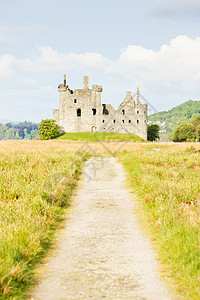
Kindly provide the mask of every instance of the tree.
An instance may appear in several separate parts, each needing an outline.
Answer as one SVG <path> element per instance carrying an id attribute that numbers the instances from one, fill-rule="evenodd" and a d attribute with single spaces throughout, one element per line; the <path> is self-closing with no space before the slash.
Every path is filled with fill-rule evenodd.
<path id="1" fill-rule="evenodd" d="M 195 141 L 195 127 L 190 123 L 185 123 L 187 124 L 183 124 L 179 126 L 178 126 L 173 135 L 173 139 L 171 139 L 175 142 L 186 142 Z"/>
<path id="2" fill-rule="evenodd" d="M 23 131 L 24 135 L 24 139 L 29 140 L 31 139 L 31 136 L 28 132 L 27 128 L 26 127 Z"/>
<path id="3" fill-rule="evenodd" d="M 196 126 L 200 125 L 200 116 L 196 117 L 196 118 L 191 120 L 190 122 L 194 127 L 198 127 Z"/>
<path id="4" fill-rule="evenodd" d="M 199 124 L 196 128 L 196 132 L 195 133 L 197 141 L 200 142 L 200 126 Z"/>
<path id="5" fill-rule="evenodd" d="M 155 141 L 159 139 L 159 132 L 160 126 L 156 124 L 148 124 L 147 129 L 147 140 L 150 141 Z"/>
<path id="6" fill-rule="evenodd" d="M 35 130 L 31 130 L 30 135 L 31 133 L 31 139 L 34 139 L 38 137 L 38 130 L 37 129 Z"/>
<path id="7" fill-rule="evenodd" d="M 16 131 L 15 128 L 10 128 L 6 131 L 5 136 L 4 140 L 5 139 L 6 140 L 10 140 L 10 139 L 14 140 L 15 138 Z"/>
<path id="8" fill-rule="evenodd" d="M 59 136 L 60 132 L 59 131 L 59 126 L 57 125 L 55 120 L 51 119 L 44 119 L 46 120 L 42 120 L 39 125 L 39 138 L 43 140 L 53 139 L 54 138 L 58 136 Z"/>

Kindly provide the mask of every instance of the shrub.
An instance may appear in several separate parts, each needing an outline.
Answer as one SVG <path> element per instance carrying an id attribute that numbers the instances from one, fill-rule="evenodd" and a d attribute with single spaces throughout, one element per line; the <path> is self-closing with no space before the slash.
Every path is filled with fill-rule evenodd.
<path id="1" fill-rule="evenodd" d="M 155 141 L 159 139 L 159 132 L 160 126 L 156 124 L 150 124 L 152 125 L 148 125 L 147 128 L 147 140 L 150 141 Z"/>
<path id="2" fill-rule="evenodd" d="M 59 128 L 59 126 L 57 125 L 55 120 L 51 119 L 44 119 L 46 120 L 42 120 L 39 125 L 39 135 L 40 139 L 45 140 L 52 139 L 60 135 Z"/>

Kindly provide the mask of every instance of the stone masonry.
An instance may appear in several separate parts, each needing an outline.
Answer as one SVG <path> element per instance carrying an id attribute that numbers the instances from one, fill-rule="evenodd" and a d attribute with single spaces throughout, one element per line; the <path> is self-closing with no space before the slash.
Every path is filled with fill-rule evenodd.
<path id="1" fill-rule="evenodd" d="M 127 134 L 135 134 L 141 137 L 145 140 L 147 140 L 147 104 L 141 104 L 139 97 L 139 87 L 137 90 L 137 101 L 134 100 L 130 91 L 126 91 L 126 96 L 116 111 L 110 104 L 101 104 L 101 93 L 103 89 L 101 85 L 93 85 L 91 90 L 89 87 L 89 80 L 88 76 L 83 76 L 83 88 L 79 89 L 71 90 L 66 82 L 66 75 L 64 75 L 64 83 L 58 86 L 58 90 L 60 93 L 60 109 L 53 109 L 53 117 L 59 126 L 62 132 L 111 132 Z"/>

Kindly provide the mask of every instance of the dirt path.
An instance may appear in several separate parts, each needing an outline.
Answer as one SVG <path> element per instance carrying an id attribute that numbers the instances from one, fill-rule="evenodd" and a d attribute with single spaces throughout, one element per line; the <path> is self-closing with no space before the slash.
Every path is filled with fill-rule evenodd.
<path id="1" fill-rule="evenodd" d="M 159 278 L 157 271 L 156 273 L 157 266 L 150 243 L 143 236 L 138 226 L 134 212 L 134 207 L 133 202 L 129 193 L 125 188 L 124 184 L 125 176 L 121 165 L 117 163 L 115 158 L 93 158 L 87 162 L 84 172 L 84 178 L 82 181 L 82 187 L 75 198 L 67 225 L 59 239 L 59 245 L 53 256 L 45 267 L 45 274 L 43 279 L 36 289 L 32 299 L 50 300 L 73 299 L 100 299 L 104 298 L 109 299 L 173 299 Z"/>

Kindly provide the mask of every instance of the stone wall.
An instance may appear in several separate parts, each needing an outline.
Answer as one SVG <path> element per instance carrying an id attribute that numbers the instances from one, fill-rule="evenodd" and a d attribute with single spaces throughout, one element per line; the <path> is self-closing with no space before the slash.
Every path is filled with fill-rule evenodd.
<path id="1" fill-rule="evenodd" d="M 145 140 L 147 139 L 147 105 L 139 103 L 139 91 L 136 104 L 129 91 L 127 92 L 124 100 L 116 111 L 110 104 L 101 104 L 101 98 L 102 86 L 93 84 L 92 89 L 89 89 L 89 80 L 87 76 L 84 76 L 83 81 L 83 89 L 75 89 L 74 91 L 70 90 L 66 82 L 66 75 L 64 78 L 64 83 L 59 85 L 58 90 L 60 93 L 60 108 L 53 110 L 53 117 L 57 122 L 62 132 L 92 132 L 96 131 L 103 132 L 109 132 L 124 133 L 128 134 L 133 133 L 141 137 Z"/>

